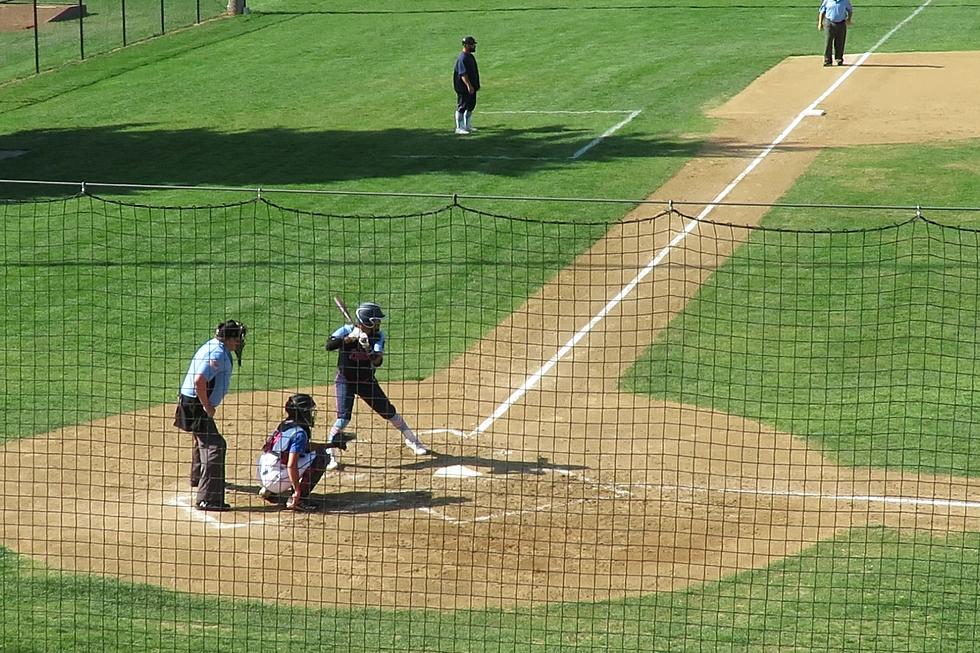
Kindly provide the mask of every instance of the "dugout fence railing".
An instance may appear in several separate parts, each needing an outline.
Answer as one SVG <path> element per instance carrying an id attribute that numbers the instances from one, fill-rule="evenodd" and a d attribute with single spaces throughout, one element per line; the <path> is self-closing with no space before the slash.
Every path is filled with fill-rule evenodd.
<path id="1" fill-rule="evenodd" d="M 0 200 L 0 265 L 3 269 L 0 596 L 0 649 L 15 651 L 250 651 L 270 647 L 363 651 L 487 651 L 972 650 L 978 643 L 974 615 L 980 584 L 977 325 L 980 302 L 980 208 L 717 203 L 709 218 L 699 218 L 708 202 L 325 192 L 335 211 L 308 211 L 307 193 L 279 190 L 156 188 L 88 184 L 76 196 Z M 337 354 L 323 345 L 344 323 L 332 298 L 378 302 L 386 313 L 380 387 L 431 452 L 415 456 L 394 425 L 359 399 L 344 430 L 354 438 L 308 496 L 311 512 L 292 512 L 260 497 L 256 463 L 291 394 L 308 392 L 319 405 L 312 440 L 323 443 L 337 416 Z M 193 437 L 173 427 L 176 396 L 194 353 L 226 318 L 247 324 L 247 346 L 216 417 L 226 448 L 227 512 L 197 511 L 189 477 Z M 640 205 L 622 221 L 591 219 L 561 206 L 609 202 Z M 382 194 L 405 211 L 360 212 Z M 154 197 L 174 190 L 203 200 L 177 205 Z M 534 217 L 504 211 L 525 202 Z"/>

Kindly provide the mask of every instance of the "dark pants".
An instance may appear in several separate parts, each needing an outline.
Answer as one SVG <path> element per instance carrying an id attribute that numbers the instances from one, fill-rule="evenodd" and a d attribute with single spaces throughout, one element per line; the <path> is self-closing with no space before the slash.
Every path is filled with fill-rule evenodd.
<path id="1" fill-rule="evenodd" d="M 199 462 L 199 473 L 198 490 L 196 499 L 198 503 L 203 501 L 219 503 L 223 503 L 225 499 L 225 464 L 227 449 L 227 443 L 217 430 L 215 425 L 213 432 L 199 433 L 194 433 L 194 446 Z M 210 423 L 214 426 L 214 420 L 210 419 Z M 192 477 L 194 473 L 192 461 Z"/>
<path id="2" fill-rule="evenodd" d="M 325 473 L 327 464 L 330 458 L 330 454 L 322 447 L 318 447 L 311 452 L 315 453 L 315 458 L 301 478 L 301 498 L 307 498 Z"/>
<path id="3" fill-rule="evenodd" d="M 839 63 L 843 61 L 847 29 L 847 24 L 845 20 L 837 23 L 825 21 L 826 39 L 826 44 L 824 58 L 825 64 L 830 64 L 833 58 Z"/>
<path id="4" fill-rule="evenodd" d="M 477 101 L 477 94 L 461 93 L 457 92 L 457 111 L 464 112 L 469 111 L 471 112 L 475 109 Z"/>
<path id="5" fill-rule="evenodd" d="M 198 399 L 180 395 L 176 411 L 174 425 L 183 430 L 193 434 L 193 438 L 190 475 L 190 484 L 198 487 L 196 501 L 223 503 L 225 496 L 225 464 L 227 449 L 227 443 L 219 431 L 213 417 L 207 415 Z"/>
<path id="6" fill-rule="evenodd" d="M 396 415 L 397 411 L 386 395 L 376 379 L 360 381 L 351 381 L 345 378 L 342 373 L 338 372 L 335 381 L 338 418 L 348 420 L 352 419 L 354 399 L 358 396 L 383 418 L 390 419 Z"/>

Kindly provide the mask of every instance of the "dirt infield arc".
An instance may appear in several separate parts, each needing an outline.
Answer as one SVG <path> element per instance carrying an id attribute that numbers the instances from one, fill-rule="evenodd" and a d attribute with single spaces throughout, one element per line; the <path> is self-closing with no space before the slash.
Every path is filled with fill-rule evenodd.
<path id="1" fill-rule="evenodd" d="M 189 448 L 170 426 L 170 405 L 81 425 L 3 446 L 3 544 L 53 566 L 195 592 L 315 605 L 458 608 L 604 599 L 677 588 L 768 564 L 854 525 L 870 523 L 947 530 L 980 529 L 980 483 L 972 479 L 930 478 L 883 470 L 840 468 L 796 437 L 735 416 L 623 394 L 612 371 L 626 369 L 738 244 L 729 235 L 714 240 L 708 224 L 693 230 L 670 251 L 671 273 L 651 274 L 532 389 L 477 436 L 472 432 L 684 227 L 678 218 L 635 223 L 630 215 L 447 369 L 420 383 L 389 384 L 390 393 L 406 415 L 419 416 L 437 455 L 415 460 L 378 420 L 359 419 L 357 442 L 343 471 L 328 474 L 319 488 L 323 509 L 311 515 L 285 514 L 257 499 L 252 457 L 269 424 L 277 421 L 285 391 L 234 395 L 219 413 L 230 444 L 231 513 L 216 515 L 192 511 L 184 477 Z M 980 138 L 980 86 L 961 83 L 980 74 L 980 55 L 973 53 L 875 55 L 821 105 L 827 115 L 807 119 L 729 195 L 729 201 L 776 201 L 825 147 Z M 654 195 L 658 198 L 711 198 L 722 189 L 845 69 L 821 67 L 819 57 L 787 59 L 713 114 L 720 126 L 706 149 Z M 749 207 L 715 212 L 712 219 L 754 225 L 763 210 Z M 528 316 L 549 315 L 552 330 L 533 329 Z M 313 392 L 328 406 L 331 389 L 319 386 Z M 30 511 L 22 505 L 28 492 L 34 494 Z"/>
<path id="2" fill-rule="evenodd" d="M 16 31 L 35 28 L 35 6 L 31 3 L 18 3 L 6 2 L 0 4 L 0 32 L 7 31 Z M 81 15 L 86 15 L 86 8 L 84 4 L 79 5 L 80 4 L 38 4 L 36 10 L 38 24 L 76 19 Z"/>

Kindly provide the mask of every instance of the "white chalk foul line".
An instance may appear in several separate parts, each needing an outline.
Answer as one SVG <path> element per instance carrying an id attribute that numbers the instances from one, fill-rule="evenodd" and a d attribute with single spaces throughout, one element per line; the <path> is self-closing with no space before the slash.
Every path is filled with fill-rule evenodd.
<path id="1" fill-rule="evenodd" d="M 263 525 L 270 522 L 270 520 L 252 520 L 242 523 L 225 523 L 214 516 L 204 511 L 197 510 L 193 505 L 193 501 L 178 494 L 172 497 L 168 504 L 183 509 L 188 515 L 194 519 L 202 522 L 209 527 L 219 530 L 245 528 L 249 526 Z"/>
<path id="2" fill-rule="evenodd" d="M 488 417 L 475 428 L 470 435 L 477 435 L 484 432 L 530 390 L 537 386 L 541 379 L 560 361 L 646 277 L 653 271 L 681 241 L 695 229 L 700 222 L 712 212 L 719 202 L 723 201 L 778 145 L 782 143 L 813 109 L 841 85 L 874 52 L 902 27 L 925 9 L 933 0 L 927 0 L 919 8 L 893 28 L 854 64 L 850 67 L 814 101 L 799 113 L 787 127 L 738 175 L 692 220 L 628 283 L 584 326 L 571 337 L 548 361 L 532 374 Z"/>
<path id="3" fill-rule="evenodd" d="M 665 485 L 649 486 L 647 488 L 657 491 L 684 491 L 710 493 L 754 495 L 787 498 L 811 498 L 823 501 L 844 502 L 875 503 L 908 506 L 947 507 L 973 509 L 980 509 L 980 501 L 934 498 L 936 497 L 912 497 L 879 495 L 823 493 L 810 491 L 794 490 L 775 490 L 735 488 L 715 488 L 699 486 Z"/>
<path id="4" fill-rule="evenodd" d="M 605 139 L 610 136 L 630 122 L 642 112 L 639 109 L 631 112 L 625 119 L 608 129 L 599 136 L 584 146 L 578 149 L 570 158 L 575 161 Z"/>

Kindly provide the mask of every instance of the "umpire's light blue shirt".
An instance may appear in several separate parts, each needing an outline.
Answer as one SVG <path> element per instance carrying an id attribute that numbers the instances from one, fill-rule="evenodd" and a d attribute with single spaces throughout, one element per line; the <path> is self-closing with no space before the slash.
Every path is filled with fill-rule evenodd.
<path id="1" fill-rule="evenodd" d="M 820 9 L 820 13 L 823 13 L 826 19 L 832 22 L 837 23 L 845 21 L 852 12 L 852 8 L 850 0 L 823 0 Z"/>
<path id="2" fill-rule="evenodd" d="M 195 385 L 195 380 L 198 375 L 203 375 L 208 384 L 209 391 L 208 395 L 212 406 L 218 406 L 228 391 L 233 371 L 233 364 L 231 353 L 222 342 L 213 337 L 199 348 L 192 359 L 179 392 L 186 397 L 197 397 L 197 391 Z"/>

